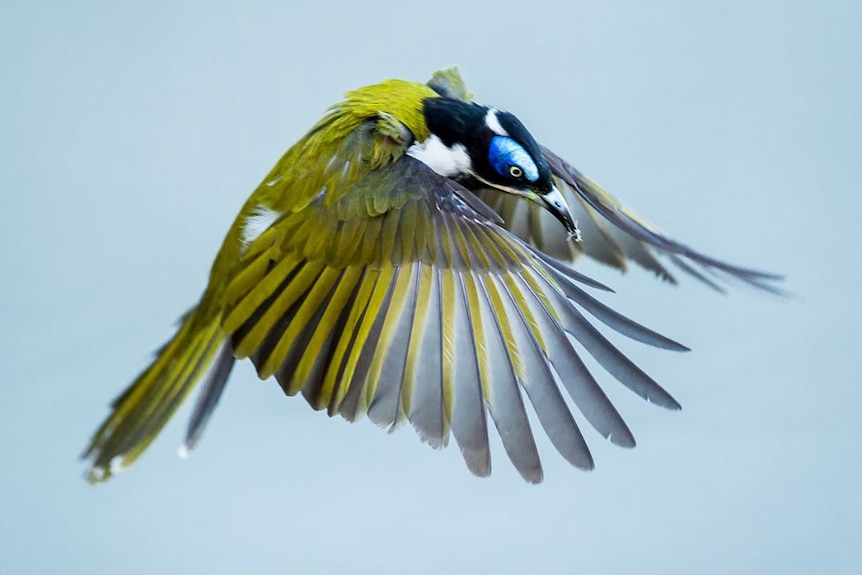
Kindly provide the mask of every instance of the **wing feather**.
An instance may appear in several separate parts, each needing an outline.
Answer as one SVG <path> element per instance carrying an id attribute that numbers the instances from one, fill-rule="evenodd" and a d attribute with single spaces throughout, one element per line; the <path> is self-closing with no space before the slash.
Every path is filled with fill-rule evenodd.
<path id="1" fill-rule="evenodd" d="M 259 375 L 264 379 L 274 374 L 284 362 L 292 348 L 305 348 L 325 309 L 325 305 L 341 275 L 341 270 L 310 264 L 305 266 L 303 273 L 297 275 L 291 287 L 297 285 L 297 292 L 304 291 L 301 295 L 292 295 L 280 298 L 270 311 L 276 313 L 283 309 L 296 307 L 295 311 L 285 312 L 291 317 L 284 330 L 279 330 L 281 334 L 271 352 L 259 369 Z M 288 381 L 287 394 L 293 395 L 299 392 L 304 382 L 298 384 Z M 270 327 L 262 320 L 254 329 Z M 306 289 L 305 275 L 313 276 Z"/>
<path id="2" fill-rule="evenodd" d="M 324 392 L 324 382 L 327 366 L 332 360 L 336 338 L 343 332 L 351 306 L 351 302 L 356 296 L 358 284 L 363 274 L 363 270 L 356 266 L 348 266 L 343 272 L 337 286 L 326 304 L 322 308 L 322 314 L 318 324 L 310 338 L 307 347 L 311 352 L 301 357 L 292 376 L 297 385 L 304 381 L 303 394 L 312 406 L 317 410 L 322 409 L 328 405 L 332 395 Z M 276 376 L 287 377 L 280 368 Z M 287 367 L 286 361 L 281 368 Z M 319 350 L 315 355 L 314 350 Z"/>
<path id="3" fill-rule="evenodd" d="M 614 233 L 632 239 L 647 252 L 653 249 L 666 256 L 675 256 L 689 260 L 707 269 L 713 269 L 733 279 L 776 294 L 784 293 L 770 282 L 782 281 L 783 276 L 730 264 L 703 254 L 666 236 L 647 223 L 579 171 L 546 147 L 542 146 L 542 151 L 554 174 L 563 181 L 591 208 L 599 214 L 615 228 Z M 651 261 L 635 254 L 634 259 L 647 267 L 653 265 Z M 661 266 L 656 272 L 672 281 L 670 273 Z"/>
<path id="4" fill-rule="evenodd" d="M 459 275 L 454 269 L 439 269 L 442 296 L 443 352 L 444 366 L 443 370 L 444 404 L 448 410 L 451 402 L 451 429 L 469 469 L 478 476 L 490 475 L 490 451 L 488 442 L 486 414 L 473 334 L 469 320 L 467 301 Z"/>
<path id="5" fill-rule="evenodd" d="M 640 324 L 615 311 L 569 281 L 555 269 L 551 268 L 549 275 L 557 280 L 556 283 L 569 299 L 577 303 L 597 319 L 618 332 L 640 342 L 657 347 L 674 351 L 690 351 L 687 347 Z"/>
<path id="6" fill-rule="evenodd" d="M 364 318 L 379 275 L 376 270 L 365 268 L 358 282 L 358 287 L 350 300 L 346 303 L 343 311 L 347 317 L 341 330 L 323 380 L 320 392 L 321 401 L 326 401 L 329 415 L 338 413 L 348 387 L 345 381 L 349 381 L 355 369 L 350 362 L 356 342 L 357 331 Z"/>
<path id="7" fill-rule="evenodd" d="M 493 316 L 498 332 L 507 352 L 505 357 L 511 370 L 517 365 L 517 379 L 533 405 L 539 421 L 552 443 L 567 461 L 582 469 L 593 469 L 593 461 L 585 441 L 555 381 L 548 358 L 526 326 L 523 314 L 510 298 L 500 296 L 501 287 L 497 285 L 495 278 L 487 276 L 483 284 L 486 298 L 495 312 Z"/>
<path id="8" fill-rule="evenodd" d="M 449 423 L 445 415 L 443 403 L 442 370 L 442 310 L 440 284 L 438 275 L 432 266 L 422 263 L 417 298 L 417 309 L 414 323 L 411 327 L 411 336 L 405 368 L 405 387 L 412 388 L 412 404 L 403 406 L 410 420 L 422 439 L 434 447 L 442 447 L 448 443 Z"/>
<path id="9" fill-rule="evenodd" d="M 563 457 L 577 467 L 591 469 L 594 461 L 561 388 L 570 396 L 575 407 L 598 432 L 620 446 L 634 446 L 634 436 L 577 353 L 576 341 L 614 377 L 646 399 L 670 407 L 678 404 L 598 332 L 577 309 L 582 308 L 622 334 L 662 347 L 679 350 L 682 346 L 618 314 L 578 286 L 608 288 L 540 252 L 483 215 L 490 208 L 457 183 L 435 173 L 413 158 L 406 157 L 370 173 L 334 198 L 324 193 L 301 209 L 281 216 L 247 248 L 246 257 L 221 295 L 224 306 L 223 330 L 229 335 L 235 357 L 250 356 L 262 378 L 273 374 L 288 394 L 302 393 L 313 407 L 354 420 L 366 415 L 375 423 L 392 428 L 408 420 L 423 440 L 436 447 L 447 445 L 451 431 L 471 472 L 481 476 L 490 474 L 489 415 L 514 466 L 528 482 L 541 482 L 543 471 L 525 402 L 530 400 L 539 423 Z"/>
<path id="10" fill-rule="evenodd" d="M 377 271 L 370 297 L 353 337 L 340 377 L 339 390 L 341 397 L 336 397 L 338 412 L 351 421 L 364 415 L 367 408 L 365 385 L 371 365 L 386 317 L 386 311 L 392 299 L 396 268 L 385 266 Z"/>
<path id="11" fill-rule="evenodd" d="M 593 326 L 582 315 L 568 300 L 543 278 L 528 269 L 524 274 L 530 274 L 529 291 L 542 289 L 541 283 L 545 283 L 546 289 L 541 290 L 553 298 L 552 304 L 564 317 L 563 323 L 565 331 L 572 334 L 596 360 L 600 365 L 624 385 L 645 399 L 669 409 L 680 409 L 681 407 L 673 398 L 650 377 L 640 369 L 615 347 Z"/>
<path id="12" fill-rule="evenodd" d="M 534 292 L 522 278 L 510 278 L 506 286 L 510 298 L 522 312 L 529 310 L 536 326 L 533 330 L 540 331 L 548 338 L 548 343 L 544 350 L 551 364 L 560 376 L 561 381 L 581 413 L 599 433 L 616 444 L 626 447 L 634 447 L 634 438 L 619 412 L 615 408 L 572 346 L 559 322 L 558 317 L 565 314 L 567 308 L 572 307 L 567 302 L 560 306 L 552 307 L 540 299 L 540 294 L 546 298 L 554 295 L 546 292 Z M 548 291 L 556 293 L 554 289 Z"/>
<path id="13" fill-rule="evenodd" d="M 412 263 L 401 267 L 398 272 L 393 294 L 376 352 L 369 372 L 366 393 L 366 400 L 370 399 L 368 411 L 369 418 L 379 425 L 395 425 L 406 419 L 406 414 L 403 409 L 403 401 L 409 403 L 409 395 L 405 396 L 403 387 L 406 358 L 410 343 L 411 327 L 415 321 L 416 297 L 420 264 Z"/>
<path id="14" fill-rule="evenodd" d="M 481 387 L 489 413 L 501 438 L 508 457 L 524 479 L 532 483 L 542 482 L 543 474 L 538 452 L 519 388 L 505 344 L 495 320 L 495 316 L 480 277 L 470 273 L 465 273 L 460 276 L 467 299 L 467 309 L 474 340 Z"/>

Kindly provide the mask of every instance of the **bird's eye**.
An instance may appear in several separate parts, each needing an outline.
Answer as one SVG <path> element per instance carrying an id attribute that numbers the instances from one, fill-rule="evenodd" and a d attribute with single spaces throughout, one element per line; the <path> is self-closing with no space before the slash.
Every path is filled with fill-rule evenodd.
<path id="1" fill-rule="evenodd" d="M 503 178 L 525 179 L 530 182 L 536 182 L 539 177 L 538 167 L 533 159 L 519 143 L 508 137 L 498 135 L 492 138 L 488 152 L 488 161 L 495 171 Z"/>

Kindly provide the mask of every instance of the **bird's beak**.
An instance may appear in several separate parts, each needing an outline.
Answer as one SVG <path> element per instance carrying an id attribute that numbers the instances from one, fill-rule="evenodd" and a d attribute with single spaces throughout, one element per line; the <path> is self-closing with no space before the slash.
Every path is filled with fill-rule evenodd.
<path id="1" fill-rule="evenodd" d="M 572 217 L 571 212 L 565 200 L 560 192 L 556 187 L 552 185 L 551 190 L 547 193 L 539 195 L 544 207 L 556 218 L 563 224 L 567 231 L 569 239 L 573 239 L 579 242 L 581 237 L 580 231 Z"/>

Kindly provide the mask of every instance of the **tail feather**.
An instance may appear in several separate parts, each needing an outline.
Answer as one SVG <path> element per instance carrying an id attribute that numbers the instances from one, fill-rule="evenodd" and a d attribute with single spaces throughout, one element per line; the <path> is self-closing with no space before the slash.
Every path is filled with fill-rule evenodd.
<path id="1" fill-rule="evenodd" d="M 200 438 L 207 423 L 218 403 L 236 359 L 233 354 L 233 350 L 229 341 L 225 341 L 220 347 L 216 358 L 206 378 L 189 422 L 185 439 L 180 449 L 180 454 L 188 454 L 196 445 Z"/>
<path id="2" fill-rule="evenodd" d="M 203 319 L 194 310 L 182 318 L 178 333 L 158 352 L 154 361 L 112 404 L 112 411 L 96 432 L 82 457 L 92 461 L 87 478 L 92 484 L 105 481 L 118 471 L 134 462 L 155 438 L 170 419 L 208 368 L 225 337 L 220 325 L 220 318 Z"/>

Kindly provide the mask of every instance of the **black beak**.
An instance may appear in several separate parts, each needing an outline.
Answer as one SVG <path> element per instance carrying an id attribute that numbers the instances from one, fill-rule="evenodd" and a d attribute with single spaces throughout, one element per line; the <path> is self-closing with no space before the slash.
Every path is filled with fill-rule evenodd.
<path id="1" fill-rule="evenodd" d="M 550 191 L 544 194 L 540 195 L 545 208 L 561 222 L 567 230 L 569 239 L 573 239 L 576 241 L 581 241 L 581 233 L 571 215 L 571 212 L 561 193 L 553 184 Z"/>

